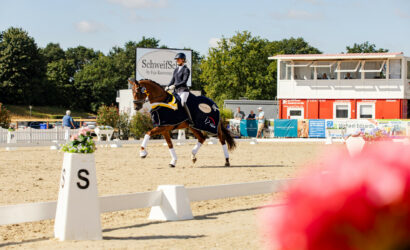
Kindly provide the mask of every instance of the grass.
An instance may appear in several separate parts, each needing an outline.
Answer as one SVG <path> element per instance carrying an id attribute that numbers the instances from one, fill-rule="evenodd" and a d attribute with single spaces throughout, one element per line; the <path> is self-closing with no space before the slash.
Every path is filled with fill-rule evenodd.
<path id="1" fill-rule="evenodd" d="M 30 110 L 28 106 L 24 105 L 7 105 L 3 105 L 10 111 L 12 119 L 30 119 L 41 118 L 56 119 L 60 119 L 66 114 L 66 109 L 61 107 L 49 106 L 33 106 L 31 112 L 31 117 L 30 114 Z M 78 110 L 71 110 L 71 116 L 78 119 L 78 118 L 85 119 L 90 117 L 94 117 L 97 115 L 95 114 Z"/>

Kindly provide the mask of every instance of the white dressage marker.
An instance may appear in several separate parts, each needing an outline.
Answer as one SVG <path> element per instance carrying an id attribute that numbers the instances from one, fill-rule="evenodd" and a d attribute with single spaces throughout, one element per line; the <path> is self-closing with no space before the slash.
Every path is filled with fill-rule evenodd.
<path id="1" fill-rule="evenodd" d="M 351 157 L 352 157 L 360 153 L 362 150 L 365 144 L 365 140 L 361 137 L 349 137 L 346 141 L 346 146 Z"/>
<path id="2" fill-rule="evenodd" d="M 54 228 L 55 237 L 61 240 L 102 240 L 102 235 L 100 217 L 100 205 L 98 195 L 94 154 L 77 154 L 65 153 L 64 158 L 61 177 Z"/>
<path id="3" fill-rule="evenodd" d="M 193 215 L 190 206 L 190 201 L 187 194 L 185 187 L 181 185 L 160 185 L 157 190 L 162 192 L 162 200 L 161 205 L 152 207 L 149 217 L 149 219 L 154 220 L 171 221 L 184 220 L 188 220 L 193 219 Z"/>

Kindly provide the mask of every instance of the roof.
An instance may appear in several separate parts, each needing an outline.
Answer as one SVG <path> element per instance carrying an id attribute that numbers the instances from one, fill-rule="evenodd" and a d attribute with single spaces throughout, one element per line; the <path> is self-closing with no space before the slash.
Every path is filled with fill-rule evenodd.
<path id="1" fill-rule="evenodd" d="M 386 53 L 357 53 L 335 54 L 283 54 L 270 57 L 267 59 L 274 60 L 279 60 L 277 59 L 284 60 L 322 60 L 329 59 L 327 60 L 344 59 L 367 59 L 390 58 L 400 58 L 404 57 L 403 52 L 388 52 Z"/>

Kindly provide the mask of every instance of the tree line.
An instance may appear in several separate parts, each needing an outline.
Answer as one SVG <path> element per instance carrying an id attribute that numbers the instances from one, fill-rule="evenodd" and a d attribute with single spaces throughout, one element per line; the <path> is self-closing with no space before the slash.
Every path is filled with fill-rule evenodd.
<path id="1" fill-rule="evenodd" d="M 0 33 L 0 102 L 7 104 L 42 105 L 53 105 L 96 112 L 101 105 L 108 105 L 115 104 L 117 90 L 127 88 L 127 79 L 135 76 L 136 48 L 167 48 L 167 45 L 160 45 L 160 40 L 150 37 L 144 37 L 139 41 L 128 41 L 121 47 L 117 46 L 112 48 L 106 55 L 100 51 L 80 46 L 63 50 L 58 43 L 49 43 L 43 48 L 38 47 L 34 39 L 24 29 L 11 27 Z M 192 88 L 201 91 L 221 105 L 225 99 L 236 99 L 243 97 L 250 99 L 274 99 L 276 95 L 276 60 L 268 60 L 268 57 L 278 54 L 312 54 L 322 53 L 320 50 L 310 45 L 302 38 L 294 38 L 272 41 L 257 36 L 253 36 L 249 31 L 239 32 L 229 38 L 222 38 L 216 47 L 210 48 L 206 57 L 193 49 L 192 76 Z M 355 44 L 351 47 L 346 47 L 347 53 L 370 52 L 383 52 L 388 50 L 382 49 L 376 49 L 376 45 L 366 42 L 361 44 Z"/>

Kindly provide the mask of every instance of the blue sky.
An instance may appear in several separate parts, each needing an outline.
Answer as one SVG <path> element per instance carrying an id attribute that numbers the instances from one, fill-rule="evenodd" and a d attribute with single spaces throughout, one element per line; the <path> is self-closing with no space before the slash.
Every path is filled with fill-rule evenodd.
<path id="1" fill-rule="evenodd" d="M 0 31 L 4 30 L 11 26 L 20 27 L 27 31 L 36 41 L 39 46 L 43 47 L 50 42 L 59 43 L 64 49 L 81 45 L 99 50 L 106 53 L 114 46 L 123 46 L 128 40 L 139 41 L 143 36 L 159 38 L 162 44 L 175 48 L 189 47 L 198 51 L 202 54 L 207 54 L 208 50 L 219 38 L 232 36 L 237 31 L 249 30 L 253 35 L 272 40 L 278 40 L 291 37 L 302 37 L 312 45 L 327 53 L 337 53 L 345 51 L 345 46 L 368 41 L 393 52 L 403 52 L 410 57 L 410 0 L 404 0 L 252 0 L 201 0 L 42 0 L 0 0 Z"/>

